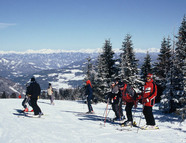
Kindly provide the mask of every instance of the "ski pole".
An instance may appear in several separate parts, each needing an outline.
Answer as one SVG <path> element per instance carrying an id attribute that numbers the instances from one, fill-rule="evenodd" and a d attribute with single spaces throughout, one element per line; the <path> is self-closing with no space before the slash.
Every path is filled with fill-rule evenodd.
<path id="1" fill-rule="evenodd" d="M 105 109 L 103 114 L 103 118 L 104 117 L 106 109 L 105 107 Z M 108 106 L 109 100 L 108 98 L 106 107 Z"/>
<path id="2" fill-rule="evenodd" d="M 108 104 L 107 102 L 107 104 L 105 113 L 104 126 L 105 126 L 107 116 Z"/>
<path id="3" fill-rule="evenodd" d="M 133 118 L 134 116 L 133 120 L 133 125 L 136 126 L 137 126 L 136 121 L 134 119 L 135 119 L 135 115 L 137 108 L 138 101 L 137 104 L 135 101 L 134 103 L 134 111 Z"/>
<path id="4" fill-rule="evenodd" d="M 110 106 L 107 116 L 107 118 L 109 114 L 112 107 L 113 106 Z"/>

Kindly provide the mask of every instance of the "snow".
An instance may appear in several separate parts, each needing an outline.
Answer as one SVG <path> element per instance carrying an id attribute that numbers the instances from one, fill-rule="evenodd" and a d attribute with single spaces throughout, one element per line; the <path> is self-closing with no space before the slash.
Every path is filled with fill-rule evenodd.
<path id="1" fill-rule="evenodd" d="M 74 88 L 70 85 L 69 84 L 70 81 L 74 81 L 83 80 L 85 77 L 85 75 L 76 75 L 76 73 L 81 73 L 84 71 L 77 69 L 73 69 L 69 70 L 66 70 L 64 71 L 68 73 L 56 73 L 48 74 L 49 77 L 53 77 L 56 76 L 56 80 L 54 81 L 49 81 L 55 89 L 59 90 L 61 88 L 65 89 L 68 88 Z"/>
<path id="2" fill-rule="evenodd" d="M 15 87 L 10 86 L 9 85 L 9 89 L 16 93 L 20 94 L 21 93 L 14 88 Z"/>
<path id="3" fill-rule="evenodd" d="M 45 115 L 41 118 L 37 118 L 19 117 L 12 113 L 16 113 L 16 109 L 23 109 L 21 104 L 23 99 L 0 99 L 0 142 L 3 143 L 65 143 L 158 143 L 186 143 L 186 121 L 180 123 L 178 118 L 173 115 L 166 115 L 161 113 L 158 109 L 158 106 L 153 109 L 156 123 L 160 128 L 160 130 L 149 131 L 147 130 L 139 130 L 137 134 L 137 128 L 132 128 L 132 131 L 119 131 L 115 129 L 120 126 L 105 122 L 107 123 L 103 127 L 103 115 L 106 105 L 105 103 L 92 104 L 96 114 L 92 115 L 83 114 L 87 111 L 87 105 L 77 101 L 55 101 L 55 105 L 50 105 L 50 100 L 45 100 L 39 99 L 38 104 Z M 138 124 L 140 117 L 142 109 L 140 104 L 136 111 L 134 117 L 134 119 Z M 111 109 L 108 116 L 112 118 L 115 116 Z M 141 125 L 145 125 L 145 120 L 142 115 Z"/>

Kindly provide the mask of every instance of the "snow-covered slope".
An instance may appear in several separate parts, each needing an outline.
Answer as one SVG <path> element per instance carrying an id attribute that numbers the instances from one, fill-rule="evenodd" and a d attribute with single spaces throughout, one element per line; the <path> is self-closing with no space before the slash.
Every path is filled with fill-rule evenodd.
<path id="1" fill-rule="evenodd" d="M 180 123 L 178 118 L 172 115 L 165 115 L 160 112 L 156 106 L 154 109 L 154 114 L 157 125 L 160 127 L 160 130 L 149 131 L 141 130 L 137 133 L 137 129 L 132 127 L 132 131 L 119 131 L 115 129 L 120 126 L 109 123 L 106 123 L 104 128 L 103 123 L 103 115 L 106 105 L 105 103 L 100 103 L 93 106 L 94 110 L 96 114 L 92 115 L 83 114 L 87 111 L 87 105 L 77 101 L 55 101 L 55 106 L 48 104 L 51 102 L 48 100 L 43 100 L 39 99 L 38 104 L 41 108 L 45 115 L 41 118 L 37 118 L 19 117 L 13 114 L 18 109 L 22 109 L 21 103 L 23 99 L 1 99 L 0 102 L 0 142 L 5 143 L 71 143 L 186 143 L 186 122 Z M 139 121 L 142 109 L 139 105 L 133 119 L 138 123 Z M 114 117 L 113 111 L 110 111 L 108 116 L 112 118 Z M 141 119 L 141 125 L 145 124 L 144 118 Z"/>
<path id="2" fill-rule="evenodd" d="M 21 94 L 25 94 L 24 90 L 25 90 L 20 84 L 16 83 L 15 83 L 7 79 L 3 78 L 0 76 L 0 95 L 2 95 L 4 93 L 7 97 L 12 95 L 14 93 L 17 95 Z"/>

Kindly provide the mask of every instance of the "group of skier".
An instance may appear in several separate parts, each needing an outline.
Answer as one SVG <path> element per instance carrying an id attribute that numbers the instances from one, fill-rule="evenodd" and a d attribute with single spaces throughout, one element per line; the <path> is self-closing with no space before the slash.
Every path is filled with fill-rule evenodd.
<path id="1" fill-rule="evenodd" d="M 136 92 L 132 87 L 131 85 L 127 84 L 127 82 L 124 82 L 117 78 L 111 85 L 111 92 L 109 93 L 108 100 L 112 105 L 112 109 L 115 113 L 115 117 L 116 116 L 113 120 L 113 121 L 118 122 L 120 122 L 122 126 L 135 126 L 136 124 L 133 120 L 132 111 L 133 105 L 135 109 L 136 110 L 138 102 L 142 103 L 143 107 L 143 113 L 146 120 L 146 125 L 141 128 L 146 129 L 158 129 L 158 126 L 156 126 L 155 121 L 153 114 L 152 109 L 155 103 L 155 99 L 157 95 L 157 87 L 153 80 L 153 75 L 149 73 L 146 78 L 146 82 L 141 93 L 136 93 Z M 86 83 L 87 86 L 86 91 L 88 105 L 88 109 L 89 109 L 88 113 L 92 113 L 93 109 L 90 101 L 92 97 L 92 86 L 90 81 L 89 79 Z M 126 104 L 125 109 L 127 118 L 124 122 L 125 117 L 123 114 L 122 106 L 123 102 Z"/>
<path id="2" fill-rule="evenodd" d="M 112 105 L 112 109 L 114 112 L 116 117 L 112 120 L 115 122 L 120 122 L 122 126 L 133 126 L 135 125 L 133 121 L 132 112 L 133 105 L 136 109 L 138 102 L 139 101 L 143 106 L 143 113 L 146 120 L 146 125 L 142 128 L 147 129 L 154 129 L 158 128 L 155 123 L 155 120 L 153 115 L 152 108 L 154 106 L 155 102 L 155 98 L 157 94 L 157 87 L 153 80 L 153 75 L 149 73 L 147 76 L 147 79 L 145 84 L 141 93 L 136 93 L 136 92 L 132 87 L 132 86 L 122 81 L 118 78 L 111 84 L 111 92 L 109 93 L 108 100 Z M 30 84 L 27 84 L 27 87 L 25 99 L 23 100 L 22 104 L 24 108 L 24 112 L 28 112 L 28 108 L 26 104 L 27 102 L 33 109 L 33 111 L 35 116 L 39 116 L 43 115 L 43 114 L 40 108 L 37 104 L 37 101 L 41 91 L 40 85 L 37 83 L 34 77 L 32 77 L 31 80 Z M 86 92 L 87 98 L 88 112 L 86 113 L 90 114 L 94 113 L 93 108 L 91 104 L 91 102 L 93 95 L 91 81 L 87 79 L 86 84 Z M 52 86 L 49 82 L 49 85 L 47 90 L 49 97 L 50 95 L 51 104 L 54 105 L 53 99 L 54 101 L 53 94 Z M 123 114 L 122 106 L 123 102 L 126 104 L 125 109 L 127 118 L 125 122 L 124 121 L 125 117 Z"/>

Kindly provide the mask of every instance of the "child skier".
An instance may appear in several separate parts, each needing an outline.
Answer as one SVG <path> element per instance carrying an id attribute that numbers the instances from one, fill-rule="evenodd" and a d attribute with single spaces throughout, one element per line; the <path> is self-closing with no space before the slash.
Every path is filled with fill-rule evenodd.
<path id="1" fill-rule="evenodd" d="M 30 98 L 28 97 L 28 93 L 27 89 L 29 85 L 27 82 L 26 87 L 26 94 L 24 100 L 22 101 L 22 105 L 24 108 L 25 109 L 21 112 L 28 112 L 28 108 L 27 103 L 30 107 L 31 105 Z M 33 112 L 33 110 L 30 111 Z"/>

